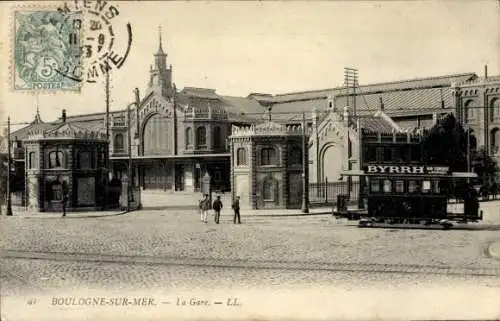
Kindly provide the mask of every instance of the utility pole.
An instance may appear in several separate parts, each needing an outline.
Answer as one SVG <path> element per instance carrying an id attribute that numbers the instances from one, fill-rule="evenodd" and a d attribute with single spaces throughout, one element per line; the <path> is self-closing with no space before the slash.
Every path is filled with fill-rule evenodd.
<path id="1" fill-rule="evenodd" d="M 132 138 L 131 131 L 131 113 L 130 106 L 136 103 L 132 103 L 127 105 L 127 123 L 128 139 L 127 143 L 128 147 L 128 175 L 127 196 L 127 211 L 130 212 L 131 206 L 131 196 L 133 195 L 132 190 L 132 151 L 131 136 Z"/>
<path id="2" fill-rule="evenodd" d="M 105 87 L 105 96 L 106 102 L 105 100 L 106 108 L 105 120 L 106 128 L 106 138 L 108 145 L 107 153 L 106 172 L 105 182 L 106 182 L 105 205 L 105 209 L 107 209 L 109 205 L 109 181 L 110 165 L 110 161 L 109 157 L 110 153 L 110 145 L 109 112 L 110 105 L 109 82 L 109 70 L 110 69 L 106 70 Z"/>
<path id="3" fill-rule="evenodd" d="M 10 116 L 8 116 L 7 125 L 7 140 L 8 146 L 7 151 L 8 155 L 7 162 L 7 210 L 6 214 L 7 216 L 11 216 L 13 215 L 12 210 L 12 204 L 10 188 L 11 165 L 11 149 L 10 128 Z"/>
<path id="4" fill-rule="evenodd" d="M 349 105 L 349 101 L 350 89 L 352 89 L 353 96 L 352 103 L 352 115 L 355 116 L 357 115 L 356 104 L 356 89 L 358 85 L 358 70 L 354 68 L 346 68 L 348 67 L 344 68 L 344 86 L 346 87 L 347 95 L 347 105 Z"/>
<path id="5" fill-rule="evenodd" d="M 308 202 L 308 196 L 307 175 L 306 177 L 307 171 L 306 171 L 308 164 L 308 160 L 306 156 L 307 149 L 306 130 L 306 121 L 305 112 L 302 115 L 302 144 L 303 148 L 302 155 L 302 206 L 301 211 L 304 213 L 309 213 Z"/>
<path id="6" fill-rule="evenodd" d="M 345 67 L 344 70 L 344 86 L 346 87 L 347 103 L 347 107 L 349 104 L 350 89 L 352 89 L 353 96 L 352 97 L 352 105 L 351 119 L 355 119 L 353 117 L 357 117 L 356 104 L 356 88 L 358 85 L 358 70 L 354 68 L 349 68 Z M 348 138 L 347 142 L 348 156 L 348 170 L 352 169 L 351 159 L 352 157 L 352 146 L 350 138 Z M 347 182 L 347 191 L 349 198 L 352 190 L 352 177 L 348 175 Z M 361 197 L 361 190 L 359 193 L 359 197 Z M 349 130 L 346 134 L 349 136 Z"/>

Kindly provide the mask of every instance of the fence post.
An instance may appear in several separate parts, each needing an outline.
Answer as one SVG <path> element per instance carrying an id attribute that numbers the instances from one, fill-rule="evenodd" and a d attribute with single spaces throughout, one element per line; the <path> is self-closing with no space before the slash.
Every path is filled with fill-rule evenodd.
<path id="1" fill-rule="evenodd" d="M 326 204 L 328 204 L 328 179 L 329 178 L 325 177 L 324 187 L 325 203 Z"/>

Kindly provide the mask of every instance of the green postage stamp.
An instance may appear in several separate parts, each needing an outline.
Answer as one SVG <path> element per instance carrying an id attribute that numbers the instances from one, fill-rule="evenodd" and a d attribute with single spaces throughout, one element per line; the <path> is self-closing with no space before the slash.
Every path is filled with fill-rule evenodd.
<path id="1" fill-rule="evenodd" d="M 69 14 L 73 17 L 69 19 L 68 13 L 64 14 L 55 10 L 18 10 L 14 11 L 14 27 L 12 65 L 13 89 L 28 91 L 59 91 L 63 90 L 74 91 L 80 90 L 81 82 L 75 80 L 65 76 L 61 71 L 70 66 L 81 66 L 81 47 L 80 42 L 81 18 L 81 12 L 73 12 Z"/>

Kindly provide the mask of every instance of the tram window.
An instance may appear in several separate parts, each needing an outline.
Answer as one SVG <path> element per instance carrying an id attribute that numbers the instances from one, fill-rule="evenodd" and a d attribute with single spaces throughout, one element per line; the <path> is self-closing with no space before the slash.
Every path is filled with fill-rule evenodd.
<path id="1" fill-rule="evenodd" d="M 434 184 L 433 183 L 434 187 L 434 193 L 440 193 L 440 181 L 437 180 L 433 182 Z"/>
<path id="2" fill-rule="evenodd" d="M 380 192 L 380 181 L 377 179 L 373 179 L 370 181 L 371 191 L 372 192 Z"/>
<path id="3" fill-rule="evenodd" d="M 401 147 L 399 146 L 392 148 L 392 160 L 396 162 L 402 162 L 401 155 Z"/>
<path id="4" fill-rule="evenodd" d="M 384 148 L 382 147 L 377 147 L 376 150 L 376 161 L 379 162 L 383 162 L 384 154 Z"/>
<path id="5" fill-rule="evenodd" d="M 387 148 L 384 151 L 384 162 L 391 162 L 393 160 L 392 157 L 391 149 Z"/>
<path id="6" fill-rule="evenodd" d="M 412 180 L 408 182 L 408 191 L 411 193 L 415 193 L 417 190 L 417 182 L 413 180 Z"/>
<path id="7" fill-rule="evenodd" d="M 372 146 L 368 146 L 366 147 L 365 156 L 365 162 L 372 162 L 377 161 L 377 151 L 376 147 Z"/>
<path id="8" fill-rule="evenodd" d="M 384 180 L 384 188 L 383 186 L 384 192 L 389 193 L 392 191 L 392 181 L 390 180 Z"/>
<path id="9" fill-rule="evenodd" d="M 400 180 L 397 180 L 395 183 L 395 192 L 398 193 L 404 193 L 404 181 Z"/>
<path id="10" fill-rule="evenodd" d="M 404 162 L 410 162 L 411 160 L 410 147 L 407 145 L 403 145 L 405 146 L 401 146 L 401 157 Z"/>
<path id="11" fill-rule="evenodd" d="M 425 192 L 429 192 L 431 189 L 431 181 L 423 181 L 422 186 L 422 191 Z"/>
<path id="12" fill-rule="evenodd" d="M 414 161 L 421 161 L 422 156 L 421 146 L 417 144 L 411 146 L 411 160 Z"/>

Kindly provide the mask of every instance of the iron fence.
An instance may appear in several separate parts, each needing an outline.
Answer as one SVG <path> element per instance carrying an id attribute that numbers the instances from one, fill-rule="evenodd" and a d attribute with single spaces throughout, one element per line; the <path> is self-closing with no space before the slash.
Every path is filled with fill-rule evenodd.
<path id="1" fill-rule="evenodd" d="M 311 206 L 317 206 L 322 205 L 333 206 L 336 204 L 338 195 L 348 195 L 348 202 L 356 202 L 359 197 L 359 181 L 352 181 L 349 188 L 349 181 L 332 182 L 324 181 L 326 182 L 312 183 L 309 184 L 309 202 Z"/>

